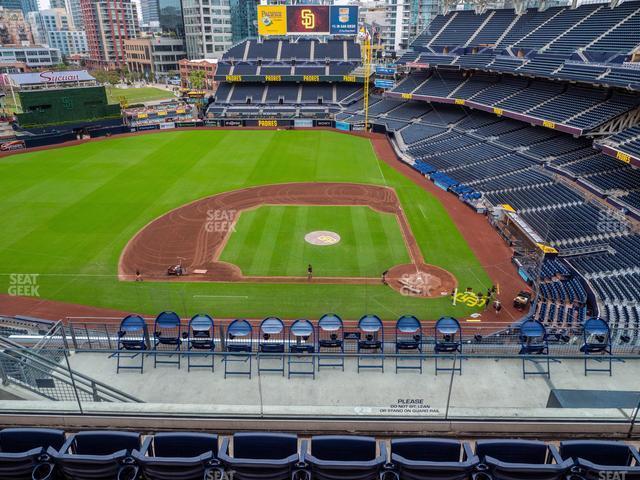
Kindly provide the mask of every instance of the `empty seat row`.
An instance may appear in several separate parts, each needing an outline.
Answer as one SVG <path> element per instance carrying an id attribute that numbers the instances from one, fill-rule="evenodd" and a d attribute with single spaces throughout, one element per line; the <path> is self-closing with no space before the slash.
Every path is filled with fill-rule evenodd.
<path id="1" fill-rule="evenodd" d="M 0 431 L 0 476 L 11 480 L 52 479 L 60 475 L 71 480 L 200 480 L 208 478 L 233 478 L 239 480 L 315 480 L 372 480 L 377 479 L 420 480 L 444 479 L 455 480 L 504 480 L 508 479 L 559 480 L 571 473 L 571 479 L 604 478 L 603 474 L 614 471 L 630 480 L 640 478 L 640 454 L 636 448 L 619 441 L 587 440 L 561 441 L 558 446 L 535 440 L 477 440 L 474 447 L 467 442 L 443 438 L 396 438 L 388 442 L 360 436 L 324 435 L 301 439 L 292 434 L 247 432 L 221 438 L 217 434 L 189 432 L 158 433 L 144 437 L 138 433 L 111 431 L 84 431 L 67 435 L 63 431 L 50 429 L 10 428 Z"/>

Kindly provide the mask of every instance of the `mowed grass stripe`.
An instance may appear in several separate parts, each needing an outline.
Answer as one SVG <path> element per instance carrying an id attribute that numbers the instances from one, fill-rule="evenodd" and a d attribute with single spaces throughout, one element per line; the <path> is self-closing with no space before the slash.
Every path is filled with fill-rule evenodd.
<path id="1" fill-rule="evenodd" d="M 253 252 L 253 257 L 246 274 L 255 275 L 263 275 L 265 274 L 270 275 L 271 270 L 272 258 L 278 255 L 279 249 L 276 245 L 277 235 L 280 229 L 285 207 L 272 207 L 266 209 L 267 214 L 262 216 L 263 221 L 261 230 L 256 230 L 251 234 L 258 236 L 259 240 Z"/>
<path id="2" fill-rule="evenodd" d="M 377 263 L 378 260 L 375 249 L 369 226 L 369 222 L 365 209 L 351 209 L 351 216 L 354 235 L 354 239 L 356 247 L 356 256 L 358 260 L 358 272 L 359 276 L 367 276 L 370 272 L 373 264 Z"/>
<path id="3" fill-rule="evenodd" d="M 306 265 L 298 259 L 304 259 L 304 253 L 307 243 L 301 239 L 297 242 L 294 238 L 288 255 L 282 255 L 284 267 L 281 271 L 284 271 L 286 276 L 297 276 L 305 274 Z M 292 237 L 301 233 L 299 232 L 309 232 L 307 225 L 310 207 L 304 206 L 294 207 L 288 209 L 291 213 L 290 224 L 286 230 Z M 282 238 L 282 245 L 286 245 L 286 241 L 291 237 Z"/>
<path id="4" fill-rule="evenodd" d="M 233 242 L 227 242 L 219 256 L 220 260 L 240 266 L 240 258 L 242 254 L 249 255 L 250 247 L 247 240 L 254 228 L 253 225 L 256 219 L 256 210 L 249 210 L 241 212 L 234 226 L 234 231 L 229 234 L 228 240 L 233 235 Z"/>

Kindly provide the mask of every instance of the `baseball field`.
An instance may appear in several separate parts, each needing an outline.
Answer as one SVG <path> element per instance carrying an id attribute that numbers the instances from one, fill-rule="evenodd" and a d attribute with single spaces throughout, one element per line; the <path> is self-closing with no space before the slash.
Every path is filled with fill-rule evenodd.
<path id="1" fill-rule="evenodd" d="M 403 294 L 378 280 L 382 272 L 396 265 L 409 263 L 414 256 L 453 275 L 459 286 L 485 290 L 493 283 L 439 200 L 377 157 L 369 139 L 327 131 L 259 131 L 201 130 L 128 136 L 0 158 L 0 215 L 3 225 L 0 237 L 0 287 L 3 293 L 15 291 L 22 278 L 31 278 L 38 298 L 154 315 L 168 308 L 186 317 L 201 311 L 217 317 L 259 318 L 271 315 L 315 318 L 332 311 L 352 320 L 371 312 L 389 320 L 410 312 L 428 320 L 445 315 L 461 317 L 476 310 L 463 304 L 452 306 L 448 291 L 437 291 L 430 299 Z M 190 274 L 181 278 L 152 275 L 142 268 L 142 283 L 122 276 L 122 255 L 137 235 L 172 211 L 179 217 L 181 207 L 214 196 L 260 186 L 317 183 L 382 186 L 399 204 L 396 214 L 364 203 L 337 205 L 333 202 L 282 200 L 272 205 L 267 195 L 263 204 L 218 220 L 228 226 L 218 253 L 219 261 L 232 266 L 246 276 L 242 281 L 211 281 Z M 200 244 L 196 236 L 178 225 L 172 230 L 163 230 L 158 252 Z M 340 240 L 330 245 L 314 245 L 304 240 L 311 231 L 329 231 L 338 234 Z M 321 281 L 322 277 L 345 277 L 353 280 L 343 282 Z M 313 281 L 306 280 L 308 263 L 313 265 Z M 191 269 L 196 260 L 175 258 Z M 206 228 L 210 215 L 201 219 Z"/>

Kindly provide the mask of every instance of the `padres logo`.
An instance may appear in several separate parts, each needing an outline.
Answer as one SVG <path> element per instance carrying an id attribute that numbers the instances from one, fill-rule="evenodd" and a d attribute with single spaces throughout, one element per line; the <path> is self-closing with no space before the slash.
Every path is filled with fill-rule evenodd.
<path id="1" fill-rule="evenodd" d="M 305 235 L 305 241 L 313 245 L 322 246 L 328 246 L 337 244 L 341 239 L 340 235 L 334 232 L 328 231 L 313 231 Z"/>
<path id="2" fill-rule="evenodd" d="M 304 28 L 307 29 L 313 29 L 315 26 L 315 15 L 312 10 L 307 9 L 303 9 L 301 12 L 301 22 Z"/>

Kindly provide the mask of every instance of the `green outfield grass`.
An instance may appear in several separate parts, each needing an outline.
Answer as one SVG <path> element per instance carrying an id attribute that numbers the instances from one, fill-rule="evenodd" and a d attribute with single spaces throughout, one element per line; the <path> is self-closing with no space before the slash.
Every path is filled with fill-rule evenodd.
<path id="1" fill-rule="evenodd" d="M 219 317 L 244 316 L 254 318 L 277 314 L 285 318 L 304 316 L 315 318 L 328 310 L 356 319 L 366 311 L 390 319 L 411 312 L 422 318 L 471 314 L 470 308 L 450 305 L 449 297 L 428 300 L 405 297 L 383 285 L 241 284 L 122 282 L 117 280 L 117 263 L 122 250 L 136 232 L 157 217 L 188 202 L 225 191 L 265 184 L 312 181 L 369 183 L 394 187 L 398 194 L 414 234 L 427 261 L 451 271 L 463 286 L 486 289 L 491 282 L 439 201 L 377 158 L 368 139 L 327 131 L 202 131 L 177 131 L 109 139 L 63 148 L 19 154 L 0 159 L 0 215 L 3 233 L 0 237 L 0 291 L 7 292 L 16 280 L 15 273 L 37 273 L 38 294 L 44 298 L 151 314 L 170 308 L 185 316 L 200 311 Z"/>
<path id="2" fill-rule="evenodd" d="M 246 211 L 242 213 L 222 253 L 220 260 L 238 265 L 246 276 L 306 276 L 308 263 L 313 266 L 314 276 L 379 277 L 382 272 L 395 265 L 411 263 L 396 215 L 377 212 L 368 207 L 264 206 L 257 209 Z M 307 233 L 326 229 L 340 235 L 340 242 L 334 245 L 317 246 L 306 242 L 304 238 Z"/>
<path id="3" fill-rule="evenodd" d="M 176 99 L 175 95 L 171 92 L 166 90 L 153 87 L 129 88 L 106 87 L 108 103 L 119 103 L 123 97 L 127 100 L 128 104 L 145 103 L 143 102 L 163 100 Z"/>

